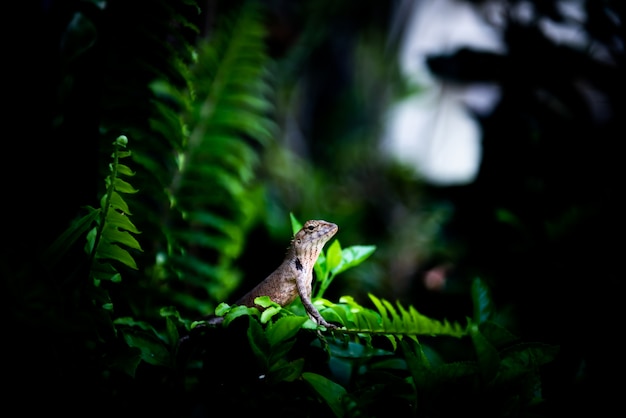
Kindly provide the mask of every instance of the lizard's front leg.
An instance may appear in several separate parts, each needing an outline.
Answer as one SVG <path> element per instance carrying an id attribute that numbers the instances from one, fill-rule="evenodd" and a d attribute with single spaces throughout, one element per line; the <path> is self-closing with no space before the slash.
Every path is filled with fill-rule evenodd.
<path id="1" fill-rule="evenodd" d="M 334 325 L 329 323 L 323 318 L 319 312 L 311 302 L 311 283 L 301 276 L 299 276 L 296 280 L 297 289 L 304 307 L 310 317 L 317 322 L 317 324 L 325 326 L 327 328 L 331 329 L 338 328 Z"/>

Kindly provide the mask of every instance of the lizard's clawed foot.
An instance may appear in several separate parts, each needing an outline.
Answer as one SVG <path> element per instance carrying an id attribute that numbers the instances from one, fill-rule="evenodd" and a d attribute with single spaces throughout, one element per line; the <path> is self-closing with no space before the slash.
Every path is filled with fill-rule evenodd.
<path id="1" fill-rule="evenodd" d="M 327 328 L 328 329 L 338 329 L 339 327 L 324 320 L 320 320 L 322 321 L 317 321 L 318 325 L 321 325 Z"/>

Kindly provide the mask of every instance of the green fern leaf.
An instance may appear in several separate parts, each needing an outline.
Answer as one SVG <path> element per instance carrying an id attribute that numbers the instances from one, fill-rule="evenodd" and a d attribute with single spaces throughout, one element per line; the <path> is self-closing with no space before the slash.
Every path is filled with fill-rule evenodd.
<path id="1" fill-rule="evenodd" d="M 468 334 L 467 326 L 464 326 L 457 322 L 441 321 L 429 318 L 419 313 L 413 306 L 405 307 L 398 302 L 394 305 L 369 293 L 370 298 L 377 310 L 372 310 L 359 305 L 351 296 L 344 296 L 340 298 L 340 303 L 334 304 L 322 298 L 325 308 L 320 311 L 327 320 L 339 322 L 345 329 L 335 330 L 335 334 L 345 333 L 360 338 L 365 338 L 366 342 L 370 341 L 372 335 L 379 335 L 388 339 L 393 349 L 397 348 L 398 340 L 409 339 L 418 342 L 417 337 L 423 335 L 435 336 L 440 335 L 462 337 Z"/>
<path id="2" fill-rule="evenodd" d="M 391 319 L 390 319 L 386 308 L 382 302 L 372 294 L 368 294 L 368 295 L 380 314 L 382 319 L 383 329 L 390 331 L 393 329 L 393 325 Z"/>
<path id="3" fill-rule="evenodd" d="M 133 194 L 138 192 L 138 190 L 133 187 L 127 182 L 119 178 L 115 178 L 114 183 L 114 190 L 120 193 L 124 193 Z"/>
<path id="4" fill-rule="evenodd" d="M 120 245 L 136 250 L 142 251 L 140 244 L 130 233 L 140 233 L 128 216 L 130 212 L 126 203 L 120 193 L 136 193 L 136 189 L 126 181 L 119 179 L 118 174 L 133 172 L 126 166 L 120 171 L 119 159 L 130 155 L 129 151 L 122 150 L 129 141 L 125 136 L 120 136 L 113 144 L 115 148 L 113 155 L 113 161 L 110 166 L 111 173 L 106 179 L 107 190 L 101 201 L 101 207 L 100 216 L 97 220 L 98 225 L 91 230 L 87 237 L 86 251 L 90 254 L 92 260 L 109 260 L 119 262 L 134 270 L 138 269 L 136 262 L 129 252 Z M 92 275 L 95 280 L 103 280 L 105 276 L 100 268 L 98 276 Z M 111 278 L 118 282 L 120 276 L 116 270 L 112 268 L 113 274 Z"/>
<path id="5" fill-rule="evenodd" d="M 103 231 L 103 236 L 106 241 L 111 244 L 122 244 L 130 248 L 136 249 L 141 251 L 141 247 L 139 243 L 128 231 L 124 231 L 117 228 L 111 228 L 111 225 L 106 225 Z"/>
<path id="6" fill-rule="evenodd" d="M 129 217 L 117 211 L 110 207 L 106 214 L 106 221 L 109 227 L 108 231 L 112 230 L 113 228 L 117 228 L 123 230 L 135 233 L 136 234 L 141 233 L 131 221 Z"/>
<path id="7" fill-rule="evenodd" d="M 113 209 L 116 209 L 122 213 L 128 215 L 132 215 L 128 205 L 119 194 L 114 190 L 111 194 L 111 198 L 109 203 Z M 107 196 L 106 194 L 103 198 L 103 200 L 106 200 Z"/>
<path id="8" fill-rule="evenodd" d="M 246 2 L 242 8 L 234 11 L 233 15 L 220 17 L 209 41 L 198 46 L 196 63 L 190 69 L 190 95 L 195 99 L 184 110 L 182 125 L 188 129 L 181 144 L 176 147 L 176 168 L 168 189 L 171 206 L 169 216 L 176 220 L 166 231 L 169 249 L 167 267 L 186 283 L 201 286 L 214 301 L 223 300 L 237 285 L 240 276 L 234 273 L 233 263 L 243 250 L 245 234 L 260 207 L 254 202 L 258 194 L 252 186 L 255 170 L 259 160 L 259 147 L 272 139 L 275 131 L 275 124 L 269 116 L 274 106 L 269 97 L 273 91 L 267 81 L 269 60 L 265 52 L 265 31 L 261 13 L 256 4 Z M 176 96 L 167 83 L 153 83 L 153 90 L 167 97 Z M 171 121 L 167 124 L 175 128 L 179 122 L 170 110 L 160 108 L 160 113 Z M 152 125 L 160 126 L 156 119 Z"/>
<path id="9" fill-rule="evenodd" d="M 391 303 L 385 300 L 382 300 L 382 302 L 386 308 L 387 310 L 391 315 L 392 320 L 391 322 L 391 326 L 390 330 L 395 332 L 398 325 L 402 324 L 402 320 Z"/>
<path id="10" fill-rule="evenodd" d="M 106 241 L 102 241 L 98 248 L 96 258 L 101 259 L 116 260 L 135 270 L 138 270 L 136 263 L 132 257 L 129 252 L 116 245 L 112 245 L 111 243 Z"/>

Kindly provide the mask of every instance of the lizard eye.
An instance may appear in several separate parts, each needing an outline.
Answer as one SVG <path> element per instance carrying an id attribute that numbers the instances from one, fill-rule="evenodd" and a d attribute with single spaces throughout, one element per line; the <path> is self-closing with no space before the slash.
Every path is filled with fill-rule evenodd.
<path id="1" fill-rule="evenodd" d="M 306 228 L 310 231 L 312 231 L 316 228 L 315 227 L 314 225 L 310 225 Z"/>

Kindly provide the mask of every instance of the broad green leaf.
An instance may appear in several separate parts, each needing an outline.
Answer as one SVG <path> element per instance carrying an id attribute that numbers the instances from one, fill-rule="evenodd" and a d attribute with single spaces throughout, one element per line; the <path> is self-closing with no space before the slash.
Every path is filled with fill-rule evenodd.
<path id="1" fill-rule="evenodd" d="M 309 383 L 313 388 L 322 398 L 330 408 L 336 417 L 342 418 L 346 412 L 344 406 L 345 404 L 344 399 L 347 395 L 346 389 L 342 386 L 334 382 L 319 374 L 308 372 L 302 374 L 303 379 Z"/>
<path id="2" fill-rule="evenodd" d="M 271 366 L 270 371 L 272 367 L 276 366 L 280 363 L 284 362 L 287 357 L 287 355 L 297 341 L 294 337 L 291 339 L 287 340 L 270 347 L 269 352 L 269 363 Z M 267 328 L 266 330 L 266 336 L 267 334 Z"/>
<path id="3" fill-rule="evenodd" d="M 228 303 L 221 302 L 215 309 L 215 315 L 218 316 L 224 316 L 226 312 L 230 309 L 230 305 L 226 304 Z"/>
<path id="4" fill-rule="evenodd" d="M 247 332 L 248 340 L 253 353 L 260 362 L 265 370 L 269 370 L 269 345 L 266 336 L 260 323 L 252 317 L 249 322 L 249 326 Z"/>
<path id="5" fill-rule="evenodd" d="M 292 229 L 292 234 L 295 235 L 301 228 L 302 230 L 302 225 L 296 218 L 293 214 L 294 213 L 290 213 L 290 218 Z"/>
<path id="6" fill-rule="evenodd" d="M 348 318 L 348 313 L 349 311 L 345 305 L 338 304 L 330 307 L 325 311 L 332 311 L 336 317 L 329 315 L 329 320 L 334 321 L 340 322 L 343 326 L 348 328 L 352 328 L 351 322 Z M 339 317 L 339 320 L 335 319 Z"/>
<path id="7" fill-rule="evenodd" d="M 376 246 L 370 246 L 353 246 L 345 248 L 342 251 L 341 263 L 338 264 L 332 271 L 333 275 L 337 275 L 343 272 L 348 269 L 356 266 L 360 264 L 364 261 L 376 250 Z"/>
<path id="8" fill-rule="evenodd" d="M 339 266 L 342 261 L 342 250 L 339 241 L 335 240 L 328 248 L 326 252 L 326 271 L 333 271 Z"/>
<path id="9" fill-rule="evenodd" d="M 263 324 L 267 323 L 274 316 L 280 312 L 282 308 L 274 306 L 271 306 L 263 311 L 261 314 L 261 318 L 260 319 Z"/>
<path id="10" fill-rule="evenodd" d="M 271 324 L 266 332 L 266 335 L 270 346 L 274 346 L 295 336 L 303 323 L 306 321 L 307 317 L 297 316 L 286 316 L 278 319 L 275 323 Z"/>
<path id="11" fill-rule="evenodd" d="M 320 311 L 320 312 L 326 321 L 331 322 L 337 322 L 341 324 L 341 326 L 346 326 L 346 324 L 343 317 L 339 314 L 337 310 L 331 308 L 327 308 L 322 311 Z"/>
<path id="12" fill-rule="evenodd" d="M 319 255 L 314 266 L 315 277 L 317 282 L 323 282 L 326 276 L 329 271 L 326 267 L 326 257 L 323 250 L 322 250 Z M 319 290 L 315 297 L 321 297 Z"/>
<path id="13" fill-rule="evenodd" d="M 276 307 L 281 307 L 277 303 L 273 302 L 269 296 L 260 296 L 256 298 L 255 297 L 254 303 L 259 306 L 263 308 Z"/>
<path id="14" fill-rule="evenodd" d="M 230 309 L 225 315 L 223 325 L 227 326 L 235 319 L 242 316 L 258 315 L 259 313 L 258 309 L 253 307 L 251 308 L 241 305 L 243 306 L 235 306 Z M 256 322 L 256 319 L 250 319 L 251 323 L 252 321 Z"/>
<path id="15" fill-rule="evenodd" d="M 164 343 L 154 334 L 143 330 L 128 328 L 126 328 L 121 330 L 125 340 L 130 347 L 138 348 L 141 352 L 141 359 L 152 365 L 170 366 L 170 354 Z"/>
<path id="16" fill-rule="evenodd" d="M 270 370 L 271 372 L 271 380 L 274 382 L 286 381 L 289 382 L 296 380 L 301 374 L 304 367 L 305 358 L 300 358 L 290 362 L 285 361 L 274 364 Z"/>

